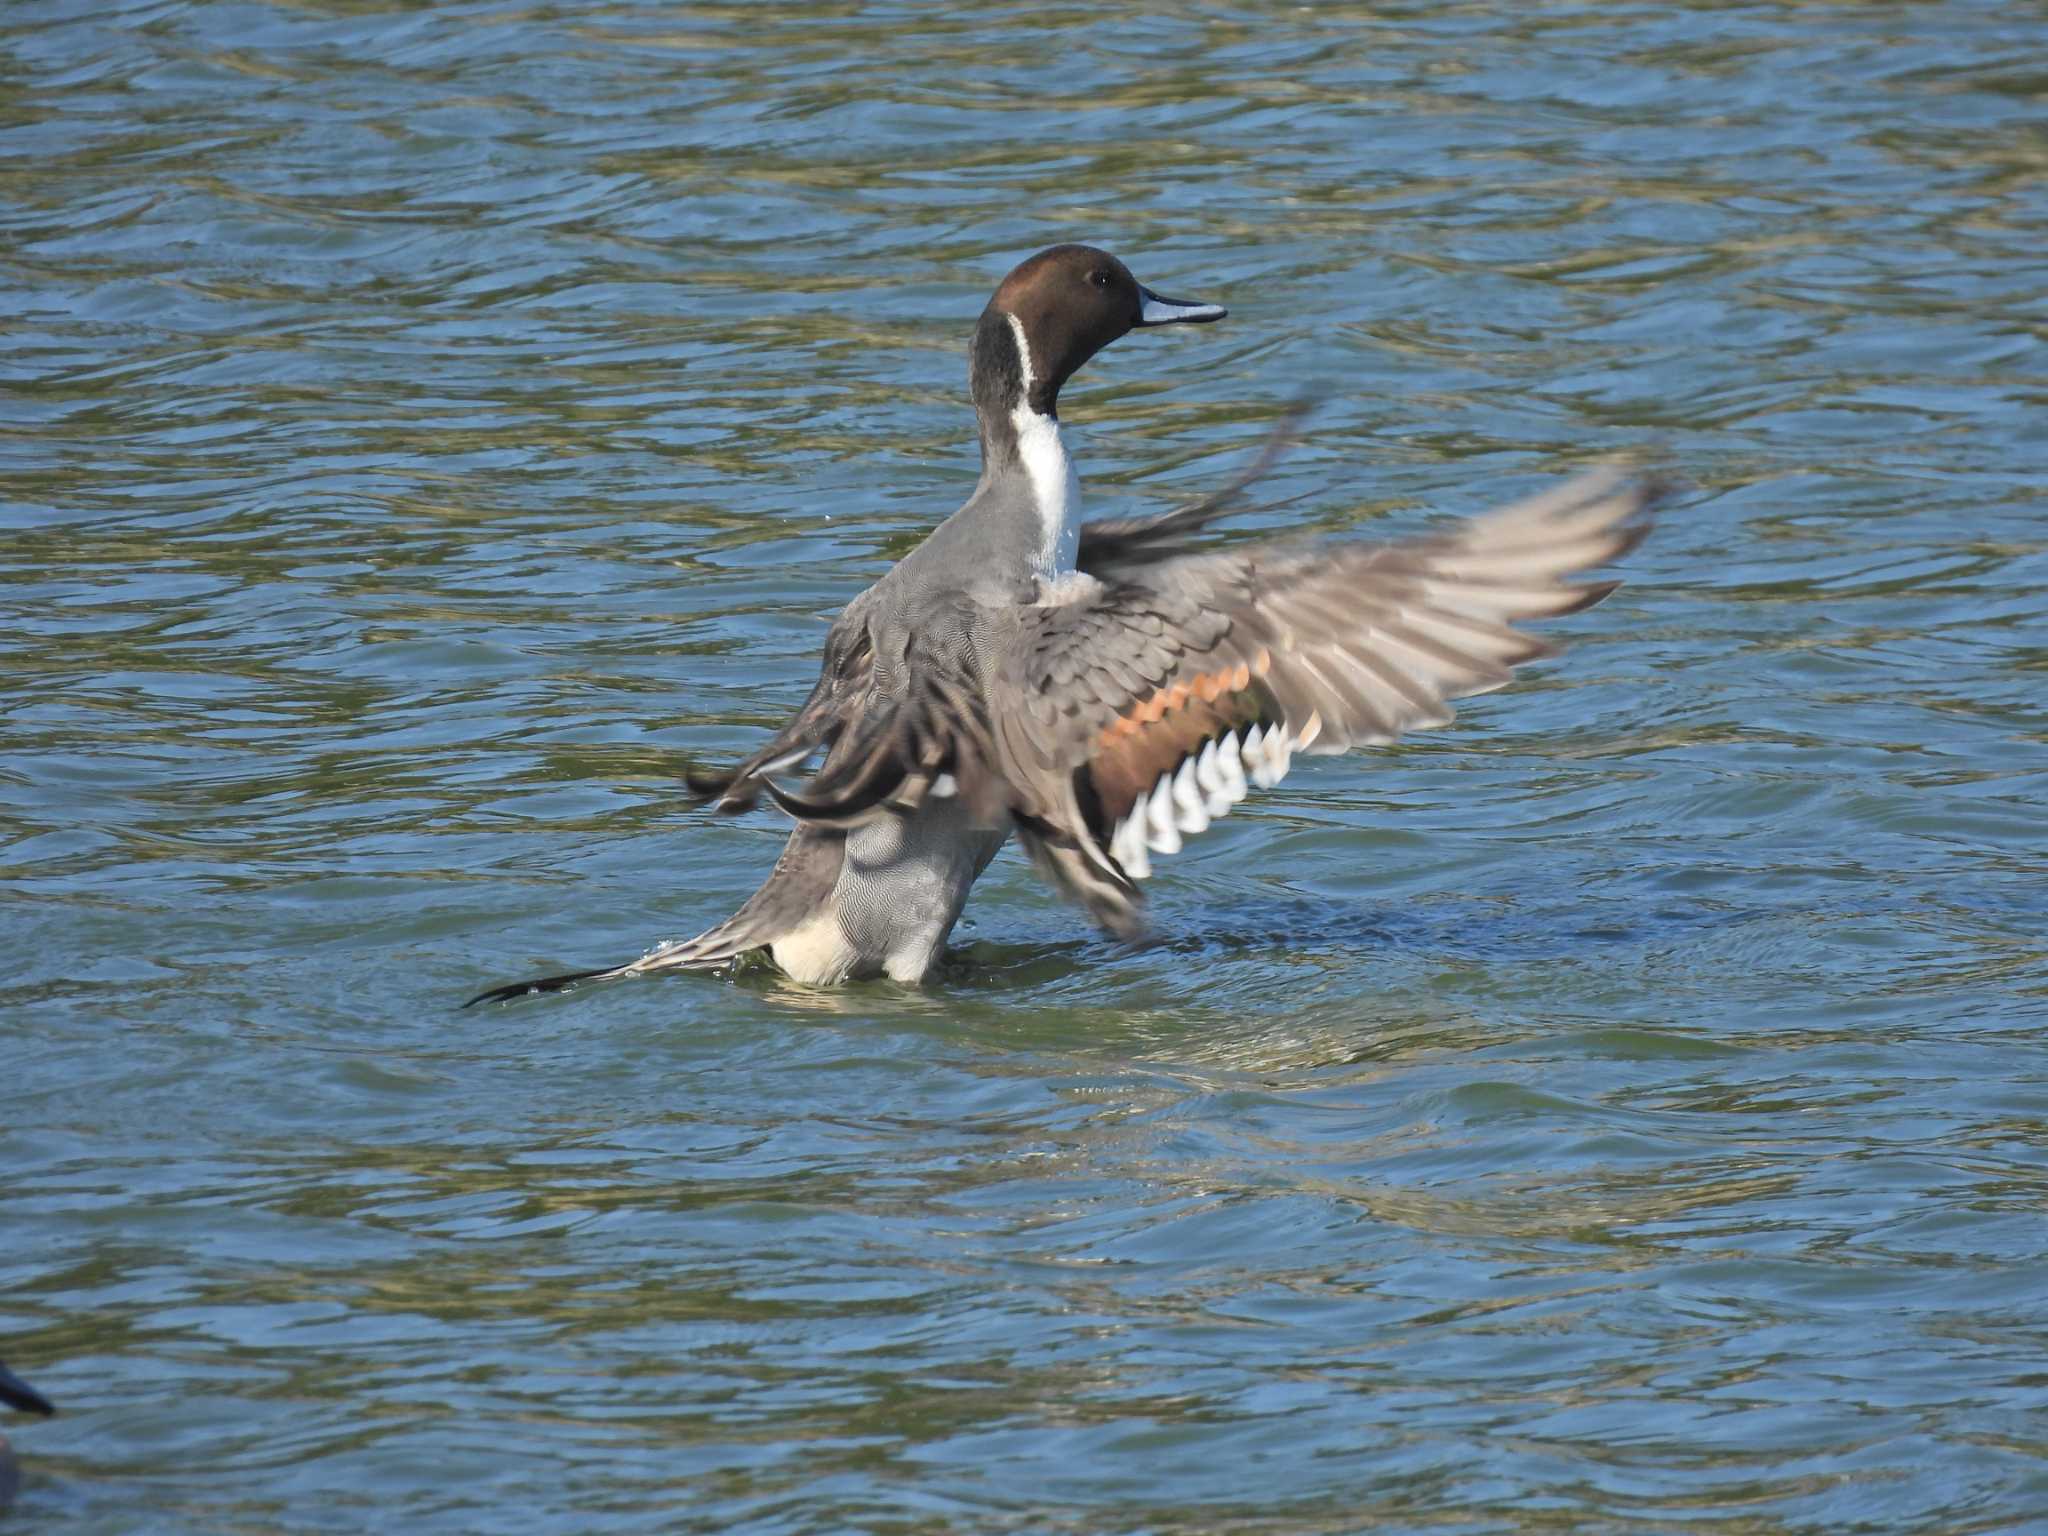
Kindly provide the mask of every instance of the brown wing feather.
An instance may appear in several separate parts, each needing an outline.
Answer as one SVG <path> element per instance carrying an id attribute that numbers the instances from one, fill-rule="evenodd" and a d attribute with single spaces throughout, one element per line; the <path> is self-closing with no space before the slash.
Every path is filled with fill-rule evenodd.
<path id="1" fill-rule="evenodd" d="M 1096 735 L 1085 769 L 1098 801 L 1100 831 L 1127 817 L 1139 796 L 1149 794 L 1163 774 L 1174 772 L 1185 758 L 1199 753 L 1206 742 L 1218 740 L 1230 731 L 1244 729 L 1271 715 L 1269 696 L 1252 686 L 1254 672 L 1248 662 L 1226 662 L 1160 688 L 1109 721 Z"/>

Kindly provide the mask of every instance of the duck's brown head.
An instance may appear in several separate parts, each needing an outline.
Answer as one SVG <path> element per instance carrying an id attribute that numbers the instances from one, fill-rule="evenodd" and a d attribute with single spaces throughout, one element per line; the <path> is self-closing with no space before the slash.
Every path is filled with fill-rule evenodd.
<path id="1" fill-rule="evenodd" d="M 1133 329 L 1179 323 L 1202 323 L 1222 318 L 1228 312 L 1219 305 L 1165 298 L 1142 286 L 1117 257 L 1086 245 L 1059 245 L 1038 253 L 1015 268 L 1001 283 L 979 321 L 973 345 L 971 371 L 974 400 L 985 419 L 1023 407 L 1041 416 L 1056 416 L 1058 390 L 1073 373 L 1101 349 Z"/>

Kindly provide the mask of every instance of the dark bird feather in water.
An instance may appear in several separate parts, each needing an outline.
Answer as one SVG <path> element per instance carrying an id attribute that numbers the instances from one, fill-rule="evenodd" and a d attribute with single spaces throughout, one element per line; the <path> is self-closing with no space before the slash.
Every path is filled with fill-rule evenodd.
<path id="1" fill-rule="evenodd" d="M 0 1401 L 20 1411 L 47 1416 L 53 1415 L 56 1410 L 48 1400 L 0 1363 Z"/>

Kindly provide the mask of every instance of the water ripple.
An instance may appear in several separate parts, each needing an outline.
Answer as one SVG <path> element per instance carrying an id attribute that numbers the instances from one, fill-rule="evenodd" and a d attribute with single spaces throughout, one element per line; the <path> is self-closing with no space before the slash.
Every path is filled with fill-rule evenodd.
<path id="1" fill-rule="evenodd" d="M 18 1433 L 24 1519 L 81 1530 L 1104 1530 L 2012 1530 L 2039 1516 L 2043 1059 L 2041 595 L 2038 30 L 1992 3 L 1537 11 L 1482 6 L 1026 5 L 377 5 L 127 1 L 10 12 L 0 118 L 1 453 L 0 904 L 11 943 L 0 1350 L 66 1410 Z M 451 1006 L 492 978 L 626 955 L 721 916 L 751 889 L 781 832 L 678 808 L 682 758 L 733 756 L 801 701 L 826 617 L 973 484 L 962 330 L 1021 252 L 1069 237 L 1110 243 L 1162 288 L 1224 298 L 1231 325 L 1110 350 L 1066 394 L 1094 506 L 1163 509 L 1231 474 L 1304 388 L 1326 399 L 1243 525 L 1378 535 L 1486 504 L 1613 451 L 1662 457 L 1688 484 L 1614 600 L 1566 624 L 1572 651 L 1438 735 L 1301 775 L 1164 866 L 1151 945 L 1101 940 L 1008 858 L 983 882 L 940 986 L 811 993 L 764 973 L 602 990 L 479 1018 Z"/>

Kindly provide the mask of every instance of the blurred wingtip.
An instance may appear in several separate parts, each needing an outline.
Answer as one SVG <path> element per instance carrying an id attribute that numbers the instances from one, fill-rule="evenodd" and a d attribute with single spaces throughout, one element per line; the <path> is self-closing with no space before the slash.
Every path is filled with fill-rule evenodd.
<path id="1" fill-rule="evenodd" d="M 0 1364 L 0 1401 L 20 1411 L 32 1413 L 45 1417 L 54 1416 L 57 1410 L 50 1401 L 7 1368 L 4 1364 Z"/>

